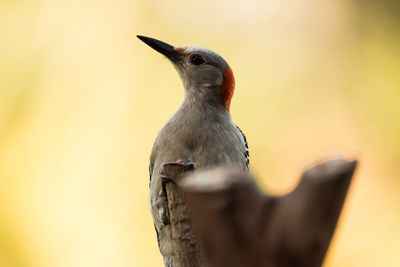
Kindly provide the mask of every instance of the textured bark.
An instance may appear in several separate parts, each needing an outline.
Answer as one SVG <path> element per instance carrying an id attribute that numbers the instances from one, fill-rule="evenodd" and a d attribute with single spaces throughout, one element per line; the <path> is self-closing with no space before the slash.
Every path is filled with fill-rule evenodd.
<path id="1" fill-rule="evenodd" d="M 183 178 L 180 174 L 187 172 L 182 165 L 175 164 L 175 173 L 170 175 L 181 178 L 173 180 L 178 183 L 181 191 L 172 183 L 175 187 L 168 187 L 167 191 L 171 189 L 178 193 L 172 197 L 168 197 L 168 201 L 176 201 L 176 205 L 169 204 L 175 217 L 173 230 L 176 243 L 176 253 L 183 262 L 173 266 L 205 266 L 212 267 L 229 266 L 233 267 L 246 266 L 305 266 L 309 267 L 321 266 L 337 223 L 356 165 L 356 161 L 348 161 L 340 159 L 335 159 L 320 164 L 305 171 L 296 189 L 289 194 L 279 197 L 273 197 L 262 193 L 250 175 L 237 170 L 223 167 L 211 170 L 195 172 Z M 191 225 L 191 213 L 196 226 L 196 231 Z M 189 213 L 184 199 L 186 199 L 190 209 Z M 181 215 L 185 220 L 179 219 Z"/>
<path id="2" fill-rule="evenodd" d="M 200 245 L 195 231 L 195 227 L 193 227 L 190 213 L 181 191 L 177 184 L 184 175 L 194 170 L 194 164 L 189 164 L 169 163 L 164 165 L 165 183 L 165 187 L 167 195 L 172 243 L 174 253 L 171 260 L 173 267 L 196 267 L 204 265 L 204 258 L 199 247 Z"/>

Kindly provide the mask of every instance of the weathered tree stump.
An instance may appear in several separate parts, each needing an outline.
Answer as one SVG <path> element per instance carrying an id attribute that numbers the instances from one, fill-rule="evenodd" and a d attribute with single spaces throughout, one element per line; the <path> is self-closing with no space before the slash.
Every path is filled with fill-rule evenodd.
<path id="1" fill-rule="evenodd" d="M 176 201 L 176 205 L 168 205 L 174 208 L 169 211 L 176 216 L 175 238 L 176 256 L 176 266 L 201 266 L 214 267 L 229 266 L 233 267 L 246 266 L 305 266 L 309 267 L 321 266 L 337 223 L 357 162 L 335 159 L 317 165 L 306 170 L 295 190 L 288 194 L 280 197 L 269 196 L 261 192 L 250 175 L 237 170 L 223 167 L 204 171 L 198 171 L 183 177 L 188 167 L 178 164 L 173 164 L 174 173 L 166 174 L 174 181 L 175 187 L 166 189 L 175 191 L 175 198 L 168 198 L 168 201 Z"/>

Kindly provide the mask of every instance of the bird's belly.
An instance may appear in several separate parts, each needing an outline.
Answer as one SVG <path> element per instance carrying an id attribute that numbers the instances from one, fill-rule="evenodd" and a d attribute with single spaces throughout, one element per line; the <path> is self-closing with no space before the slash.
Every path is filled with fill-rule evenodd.
<path id="1" fill-rule="evenodd" d="M 168 149 L 164 150 L 164 153 L 158 157 L 160 167 L 166 163 L 170 163 L 183 161 L 184 162 L 189 161 L 195 164 L 195 168 L 198 169 L 209 168 L 223 165 L 228 166 L 234 166 L 242 169 L 246 169 L 245 160 L 243 153 L 243 148 L 235 142 L 227 142 L 225 139 L 223 143 L 221 140 L 214 141 L 210 139 L 211 140 L 203 140 L 206 142 L 200 142 L 191 148 L 182 143 L 176 142 L 170 145 Z"/>

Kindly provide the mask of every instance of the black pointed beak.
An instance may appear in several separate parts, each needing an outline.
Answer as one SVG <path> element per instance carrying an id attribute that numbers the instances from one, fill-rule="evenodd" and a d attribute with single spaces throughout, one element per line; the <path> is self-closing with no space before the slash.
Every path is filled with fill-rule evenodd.
<path id="1" fill-rule="evenodd" d="M 174 46 L 168 44 L 158 40 L 149 37 L 138 35 L 137 36 L 138 38 L 145 43 L 160 53 L 164 55 L 169 59 L 174 62 L 178 62 L 181 58 L 180 54 L 175 50 Z"/>

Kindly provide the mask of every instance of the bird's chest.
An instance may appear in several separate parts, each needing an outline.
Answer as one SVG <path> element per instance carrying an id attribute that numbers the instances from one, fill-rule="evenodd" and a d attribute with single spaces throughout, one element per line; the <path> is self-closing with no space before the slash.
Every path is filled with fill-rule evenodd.
<path id="1" fill-rule="evenodd" d="M 243 161 L 242 156 L 242 150 L 240 149 L 242 145 L 238 134 L 236 133 L 235 128 L 230 125 L 218 124 L 208 126 L 199 128 L 193 127 L 188 129 L 189 133 L 184 134 L 185 137 L 181 138 L 182 144 L 190 153 L 190 157 L 195 163 L 197 168 L 210 167 L 220 165 L 237 165 Z"/>
<path id="2" fill-rule="evenodd" d="M 192 116 L 182 116 L 177 118 L 173 118 L 162 130 L 156 143 L 154 157 L 160 166 L 167 162 L 174 162 L 178 160 L 189 160 L 195 163 L 197 169 L 202 168 L 206 168 L 221 165 L 229 165 L 245 168 L 244 147 L 243 141 L 239 132 L 229 117 L 225 118 L 213 118 L 211 116 L 203 116 L 197 119 Z"/>

